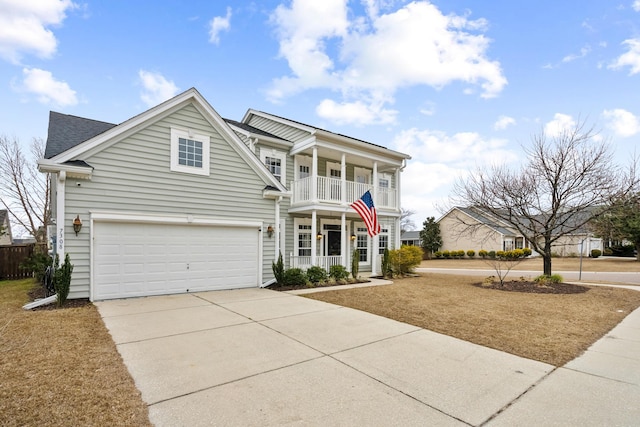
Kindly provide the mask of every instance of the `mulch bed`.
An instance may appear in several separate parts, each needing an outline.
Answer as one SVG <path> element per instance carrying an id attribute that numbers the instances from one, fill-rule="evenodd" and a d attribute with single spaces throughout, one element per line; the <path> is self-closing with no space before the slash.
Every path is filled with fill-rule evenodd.
<path id="1" fill-rule="evenodd" d="M 589 288 L 584 286 L 566 283 L 550 283 L 542 285 L 532 281 L 514 280 L 510 281 L 504 281 L 503 285 L 496 281 L 488 284 L 486 283 L 474 283 L 473 286 L 490 289 L 511 292 L 535 293 L 546 294 L 576 294 L 588 292 Z"/>
<path id="2" fill-rule="evenodd" d="M 273 285 L 269 287 L 269 289 L 279 291 L 286 291 L 304 289 L 323 288 L 328 287 L 332 287 L 351 284 L 366 283 L 371 282 L 368 280 L 359 280 L 355 281 L 344 281 L 336 282 L 332 281 L 330 282 L 325 282 L 314 284 L 310 286 L 306 285 L 290 286 L 285 286 Z"/>
<path id="3" fill-rule="evenodd" d="M 62 307 L 58 307 L 57 302 L 37 307 L 32 309 L 32 311 L 51 310 L 82 307 L 92 303 L 88 300 L 90 299 L 67 299 Z M 29 291 L 28 295 L 31 301 L 44 298 L 48 296 L 44 286 L 36 285 Z"/>

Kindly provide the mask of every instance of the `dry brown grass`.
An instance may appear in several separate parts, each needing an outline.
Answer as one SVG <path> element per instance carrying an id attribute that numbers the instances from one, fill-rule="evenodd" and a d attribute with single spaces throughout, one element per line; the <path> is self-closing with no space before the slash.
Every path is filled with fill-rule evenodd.
<path id="1" fill-rule="evenodd" d="M 633 258 L 582 258 L 582 270 L 593 272 L 640 272 L 640 263 Z M 451 268 L 474 269 L 486 269 L 490 270 L 493 268 L 486 262 L 481 259 L 476 258 L 474 259 L 462 259 L 458 260 L 450 259 L 435 259 L 422 261 L 420 267 L 425 268 Z M 580 258 L 552 258 L 552 268 L 553 272 L 560 271 L 578 271 L 580 266 Z M 543 271 L 542 258 L 535 257 L 524 260 L 513 269 L 520 270 L 539 271 L 541 275 Z"/>
<path id="2" fill-rule="evenodd" d="M 483 278 L 441 274 L 424 274 L 417 277 L 395 280 L 393 285 L 331 291 L 304 295 L 310 298 L 324 301 L 372 313 L 492 348 L 557 366 L 561 366 L 579 355 L 616 325 L 633 310 L 640 306 L 640 291 L 602 287 L 593 287 L 586 293 L 561 295 L 508 292 L 476 287 L 471 285 Z"/>
<path id="3" fill-rule="evenodd" d="M 28 301 L 27 293 L 34 284 L 30 280 L 0 282 L 0 426 L 23 426 L 28 425 L 49 426 L 70 425 L 95 426 L 150 426 L 147 408 L 142 399 L 95 307 L 90 304 L 83 307 L 46 311 L 25 311 L 20 307 Z"/>

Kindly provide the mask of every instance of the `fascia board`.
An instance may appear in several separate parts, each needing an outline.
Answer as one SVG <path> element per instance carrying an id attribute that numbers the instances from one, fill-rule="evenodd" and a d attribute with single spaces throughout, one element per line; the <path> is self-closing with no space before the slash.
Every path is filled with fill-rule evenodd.
<path id="1" fill-rule="evenodd" d="M 394 157 L 401 160 L 407 159 L 405 160 L 411 159 L 410 155 L 402 153 L 383 147 L 378 146 L 362 141 L 354 139 L 349 137 L 318 129 L 315 134 L 319 137 L 323 137 L 330 140 L 332 139 L 337 141 L 341 144 L 346 143 L 362 149 L 365 151 L 372 151 L 380 154 L 385 157 Z"/>
<path id="2" fill-rule="evenodd" d="M 259 117 L 267 118 L 276 122 L 308 132 L 312 133 L 316 131 L 316 128 L 311 127 L 279 117 L 266 113 L 252 109 L 249 109 L 245 114 L 242 120 L 243 123 L 248 123 L 252 115 L 261 116 Z"/>
<path id="3" fill-rule="evenodd" d="M 85 178 L 90 179 L 92 175 L 93 168 L 89 167 L 77 166 L 61 164 L 47 159 L 40 159 L 38 162 L 38 170 L 42 173 L 57 173 L 61 171 L 65 171 L 70 177 Z"/>

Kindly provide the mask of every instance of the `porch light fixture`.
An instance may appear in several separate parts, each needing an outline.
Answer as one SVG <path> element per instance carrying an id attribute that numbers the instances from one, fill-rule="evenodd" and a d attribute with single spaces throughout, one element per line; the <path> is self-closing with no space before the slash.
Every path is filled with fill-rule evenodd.
<path id="1" fill-rule="evenodd" d="M 271 238 L 274 232 L 274 229 L 272 225 L 269 225 L 267 228 L 267 234 L 269 238 Z"/>
<path id="2" fill-rule="evenodd" d="M 318 240 L 322 240 L 323 236 L 321 232 L 318 232 L 316 238 Z"/>
<path id="3" fill-rule="evenodd" d="M 350 236 L 350 240 L 353 241 L 355 241 L 357 237 L 356 236 L 356 235 L 352 233 Z"/>
<path id="4" fill-rule="evenodd" d="M 78 234 L 81 230 L 82 226 L 82 222 L 78 214 L 77 216 L 73 221 L 73 229 L 77 237 Z"/>

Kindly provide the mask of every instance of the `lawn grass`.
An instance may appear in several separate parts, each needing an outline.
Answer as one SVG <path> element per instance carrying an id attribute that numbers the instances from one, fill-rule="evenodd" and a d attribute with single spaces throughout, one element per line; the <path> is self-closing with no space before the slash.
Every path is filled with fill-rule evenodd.
<path id="1" fill-rule="evenodd" d="M 605 258 L 582 258 L 582 271 L 597 272 L 640 272 L 640 263 L 634 258 L 607 257 Z M 475 269 L 485 269 L 492 270 L 493 268 L 488 262 L 476 257 L 472 259 L 466 258 L 457 260 L 455 259 L 434 259 L 422 261 L 420 267 L 425 268 L 452 268 Z M 552 258 L 552 271 L 578 271 L 580 267 L 580 258 L 574 258 L 564 257 L 564 258 Z M 541 257 L 533 257 L 524 260 L 515 266 L 513 270 L 520 270 L 539 271 L 541 275 L 543 271 L 543 262 Z"/>
<path id="2" fill-rule="evenodd" d="M 310 298 L 361 310 L 410 324 L 481 345 L 557 366 L 561 366 L 578 356 L 640 305 L 640 292 L 632 290 L 606 287 L 591 287 L 586 293 L 562 295 L 508 292 L 471 286 L 483 279 L 479 277 L 426 273 L 415 277 L 394 280 L 393 285 L 329 291 L 303 295 Z"/>
<path id="3" fill-rule="evenodd" d="M 71 425 L 94 426 L 150 426 L 147 408 L 142 399 L 95 307 L 91 304 L 82 307 L 43 311 L 26 311 L 21 308 L 28 300 L 27 292 L 34 286 L 33 280 L 0 281 L 0 426 L 50 426 Z"/>

